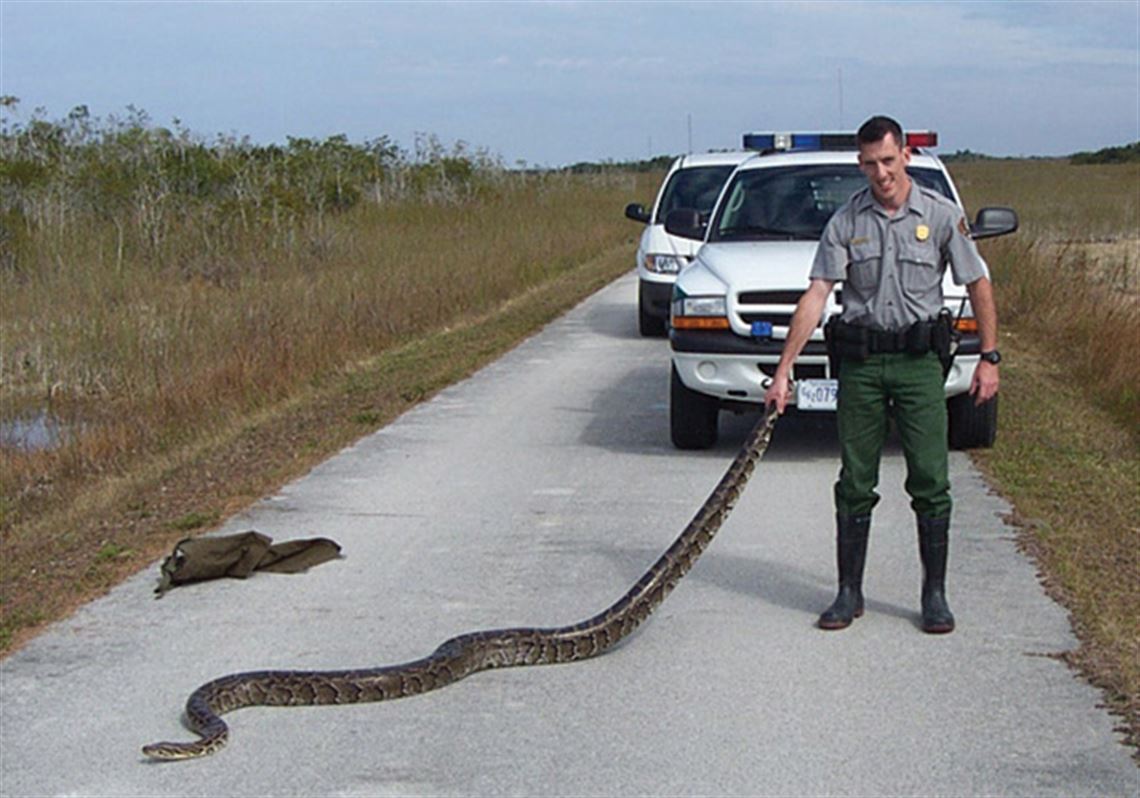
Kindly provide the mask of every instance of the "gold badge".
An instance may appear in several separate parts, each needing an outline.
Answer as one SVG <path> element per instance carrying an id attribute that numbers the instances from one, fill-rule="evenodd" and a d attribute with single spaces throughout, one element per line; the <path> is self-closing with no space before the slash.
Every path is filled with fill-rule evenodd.
<path id="1" fill-rule="evenodd" d="M 915 233 L 917 241 L 925 241 L 928 239 L 930 232 L 929 227 L 925 225 L 917 225 Z"/>

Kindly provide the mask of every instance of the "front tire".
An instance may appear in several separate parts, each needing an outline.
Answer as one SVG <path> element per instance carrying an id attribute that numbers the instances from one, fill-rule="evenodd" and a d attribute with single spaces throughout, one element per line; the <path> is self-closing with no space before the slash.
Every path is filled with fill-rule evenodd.
<path id="1" fill-rule="evenodd" d="M 655 316 L 645 311 L 645 307 L 638 299 L 637 306 L 637 331 L 649 339 L 660 339 L 665 336 L 665 319 Z"/>
<path id="2" fill-rule="evenodd" d="M 672 443 L 676 448 L 685 450 L 708 449 L 717 443 L 719 403 L 717 399 L 687 388 L 680 378 L 674 366 L 671 371 L 670 400 L 670 427 Z"/>
<path id="3" fill-rule="evenodd" d="M 949 398 L 947 402 L 949 445 L 951 449 L 991 448 L 996 440 L 998 409 L 998 397 L 996 396 L 979 406 L 975 404 L 974 397 L 966 393 Z"/>

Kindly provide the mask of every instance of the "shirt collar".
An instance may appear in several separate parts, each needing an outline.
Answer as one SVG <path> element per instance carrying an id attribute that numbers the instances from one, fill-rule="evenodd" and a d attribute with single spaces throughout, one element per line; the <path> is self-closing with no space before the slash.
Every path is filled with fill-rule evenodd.
<path id="1" fill-rule="evenodd" d="M 905 213 L 896 215 L 893 219 L 912 213 L 922 216 L 926 216 L 927 202 L 917 182 L 911 177 L 911 187 L 906 202 L 902 208 Z M 867 186 L 860 190 L 854 199 L 856 211 L 860 213 L 870 210 L 877 210 L 887 216 L 886 212 L 874 197 L 871 187 Z"/>

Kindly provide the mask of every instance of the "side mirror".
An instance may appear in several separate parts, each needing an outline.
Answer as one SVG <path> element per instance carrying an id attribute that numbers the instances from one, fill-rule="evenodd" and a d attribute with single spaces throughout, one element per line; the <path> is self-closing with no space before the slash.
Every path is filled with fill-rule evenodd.
<path id="1" fill-rule="evenodd" d="M 970 231 L 973 239 L 977 240 L 1005 235 L 1017 231 L 1019 224 L 1018 216 L 1013 209 L 1004 207 L 986 207 L 978 211 L 975 222 L 971 227 Z"/>
<path id="2" fill-rule="evenodd" d="M 648 223 L 650 219 L 649 212 L 639 203 L 630 203 L 625 208 L 624 215 L 629 219 L 643 223 Z"/>
<path id="3" fill-rule="evenodd" d="M 665 229 L 669 234 L 684 238 L 699 241 L 704 239 L 706 226 L 702 224 L 699 212 L 694 209 L 680 208 L 670 211 L 666 218 Z"/>

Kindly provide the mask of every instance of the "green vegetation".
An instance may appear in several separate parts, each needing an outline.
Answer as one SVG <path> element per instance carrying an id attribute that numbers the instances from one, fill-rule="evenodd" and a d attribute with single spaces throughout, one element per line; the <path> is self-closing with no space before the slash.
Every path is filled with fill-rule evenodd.
<path id="1" fill-rule="evenodd" d="M 1002 403 L 999 435 L 994 449 L 975 451 L 973 457 L 1015 509 L 1013 520 L 1022 528 L 1022 545 L 1036 557 L 1046 589 L 1069 609 L 1082 646 L 1064 657 L 1106 693 L 1108 705 L 1125 719 L 1123 729 L 1134 746 L 1140 743 L 1140 493 L 1137 489 L 1140 460 L 1140 361 L 1134 354 L 1140 332 L 1140 163 L 1073 167 L 1062 161 L 994 161 L 953 165 L 952 170 L 969 208 L 1007 204 L 1019 210 L 1023 229 L 1016 235 L 981 246 L 992 268 L 1002 327 Z"/>
<path id="2" fill-rule="evenodd" d="M 677 156 L 673 155 L 660 155 L 645 160 L 616 162 L 580 162 L 567 167 L 567 171 L 577 174 L 594 174 L 610 172 L 627 173 L 665 173 Z"/>
<path id="3" fill-rule="evenodd" d="M 1062 161 L 1014 161 L 954 165 L 953 175 L 971 208 L 1001 204 L 1017 208 L 1022 222 L 1019 234 L 990 242 L 984 249 L 993 271 L 1003 324 L 1016 329 L 1044 352 L 1054 352 L 1070 371 L 1070 376 L 1135 435 L 1140 427 L 1140 363 L 1131 347 L 1119 343 L 1140 341 L 1140 197 L 1134 188 L 1140 184 L 1140 162 L 1116 166 L 1072 167 Z"/>
<path id="4" fill-rule="evenodd" d="M 1103 148 L 1094 152 L 1079 152 L 1070 157 L 1071 163 L 1078 165 L 1101 164 L 1134 163 L 1140 160 L 1140 141 L 1123 146 Z"/>
<path id="5" fill-rule="evenodd" d="M 214 524 L 484 363 L 630 267 L 636 228 L 620 216 L 625 203 L 651 197 L 663 163 L 587 165 L 560 173 L 506 170 L 489 154 L 423 137 L 409 154 L 383 138 L 355 145 L 340 137 L 263 146 L 226 136 L 207 142 L 178 127 L 158 129 L 138 110 L 121 119 L 97 120 L 78 108 L 65 119 L 0 126 L 0 422 L 47 412 L 71 431 L 54 450 L 0 449 L 0 652 L 17 646 L 35 630 L 165 553 L 181 537 Z M 982 244 L 994 274 L 1002 323 L 1002 414 L 997 446 L 973 456 L 1011 503 L 1048 588 L 1071 610 L 1082 647 L 1066 658 L 1101 687 L 1135 736 L 1140 728 L 1140 532 L 1138 369 L 1140 278 L 1140 161 L 1072 166 L 1063 160 L 963 159 L 951 166 L 969 207 L 1011 205 L 1023 219 L 1018 235 Z"/>
<path id="6" fill-rule="evenodd" d="M 113 560 L 128 557 L 133 553 L 130 549 L 117 544 L 109 542 L 100 547 L 96 555 L 96 559 L 102 561 Z"/>
<path id="7" fill-rule="evenodd" d="M 39 619 L 50 620 L 173 545 L 189 531 L 200 531 L 493 357 L 581 298 L 628 269 L 636 229 L 620 211 L 630 196 L 650 197 L 661 175 L 608 169 L 592 174 L 510 172 L 485 153 L 423 136 L 407 154 L 383 138 L 355 145 L 339 136 L 266 147 L 226 136 L 207 143 L 185 130 L 157 128 L 133 108 L 125 119 L 96 120 L 80 107 L 62 120 L 5 121 L 0 129 L 0 423 L 47 416 L 68 430 L 57 447 L 34 450 L 0 446 L 0 631 L 5 647 L 17 643 Z"/>
<path id="8" fill-rule="evenodd" d="M 215 513 L 205 512 L 190 512 L 171 521 L 170 526 L 177 530 L 185 532 L 212 526 L 219 520 Z"/>
<path id="9" fill-rule="evenodd" d="M 941 160 L 947 164 L 969 162 L 988 160 L 997 160 L 996 156 L 992 156 L 982 153 L 974 152 L 968 149 L 960 149 L 953 153 L 941 155 Z"/>
<path id="10" fill-rule="evenodd" d="M 2 528 L 35 516 L 54 501 L 64 484 L 126 472 L 140 456 L 171 451 L 194 441 L 200 430 L 281 402 L 305 387 L 318 386 L 364 358 L 425 333 L 463 323 L 607 250 L 634 232 L 614 208 L 635 189 L 631 175 L 516 174 L 485 155 L 423 139 L 410 157 L 383 139 L 354 146 L 337 136 L 321 142 L 292 139 L 286 147 L 264 147 L 225 138 L 208 146 L 187 133 L 150 127 L 140 111 L 123 120 L 98 122 L 79 109 L 60 122 L 37 121 L 0 129 L 0 282 L 2 418 L 44 409 L 78 434 L 50 453 L 4 452 Z M 410 399 L 424 395 L 414 384 L 404 387 Z"/>

